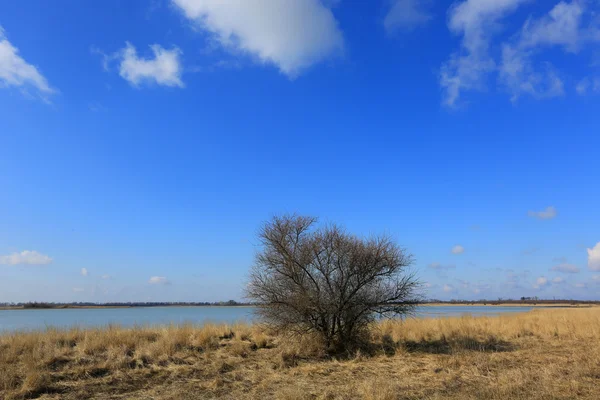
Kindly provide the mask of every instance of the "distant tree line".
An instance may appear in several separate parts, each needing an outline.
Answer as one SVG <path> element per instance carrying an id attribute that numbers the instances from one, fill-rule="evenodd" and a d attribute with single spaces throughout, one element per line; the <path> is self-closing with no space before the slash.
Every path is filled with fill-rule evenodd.
<path id="1" fill-rule="evenodd" d="M 68 303 L 58 302 L 38 302 L 0 303 L 0 307 L 10 308 L 9 307 L 29 309 L 47 309 L 58 308 L 81 307 L 154 307 L 177 306 L 246 306 L 252 304 L 231 300 L 226 301 L 211 302 L 109 302 L 105 303 L 87 302 L 72 302 Z"/>
<path id="2" fill-rule="evenodd" d="M 434 303 L 447 304 L 468 305 L 479 304 L 487 305 L 508 304 L 562 304 L 570 304 L 575 305 L 579 304 L 584 305 L 600 304 L 600 301 L 596 300 L 585 300 L 563 299 L 541 299 L 537 297 L 522 297 L 519 299 L 507 299 L 499 298 L 495 300 L 484 299 L 476 300 L 470 300 L 452 299 L 448 301 L 433 299 L 429 299 L 421 303 L 424 304 L 430 304 Z"/>

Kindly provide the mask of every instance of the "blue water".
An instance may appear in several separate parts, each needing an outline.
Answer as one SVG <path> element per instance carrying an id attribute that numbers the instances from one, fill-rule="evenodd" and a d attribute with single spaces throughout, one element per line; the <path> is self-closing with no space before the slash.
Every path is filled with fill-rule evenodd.
<path id="1" fill-rule="evenodd" d="M 0 331 L 44 330 L 49 327 L 55 327 L 64 328 L 76 326 L 81 327 L 97 327 L 112 324 L 128 327 L 135 326 L 181 324 L 187 323 L 200 324 L 211 322 L 220 323 L 251 322 L 254 318 L 252 307 L 154 307 L 148 308 L 138 307 L 135 308 L 77 309 L 7 310 L 0 310 Z M 467 314 L 477 316 L 530 311 L 531 307 L 470 306 L 469 306 L 424 306 L 417 309 L 416 318 L 434 318 L 459 316 Z"/>

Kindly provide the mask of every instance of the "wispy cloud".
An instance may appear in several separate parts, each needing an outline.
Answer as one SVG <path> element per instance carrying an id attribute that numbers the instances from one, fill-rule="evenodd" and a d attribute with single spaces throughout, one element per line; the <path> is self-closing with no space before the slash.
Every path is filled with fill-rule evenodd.
<path id="1" fill-rule="evenodd" d="M 576 84 L 576 92 L 580 95 L 585 95 L 589 93 L 600 93 L 600 77 L 585 77 Z"/>
<path id="2" fill-rule="evenodd" d="M 547 285 L 548 284 L 548 280 L 546 277 L 542 276 L 537 278 L 535 283 L 533 286 L 534 289 L 540 289 Z"/>
<path id="3" fill-rule="evenodd" d="M 444 292 L 446 293 L 450 293 L 455 292 L 455 289 L 453 285 L 449 284 L 444 284 L 443 289 Z"/>
<path id="4" fill-rule="evenodd" d="M 539 17 L 532 16 L 525 21 L 517 32 L 505 32 L 502 21 L 530 0 L 464 0 L 451 7 L 449 12 L 448 25 L 450 31 L 461 37 L 461 48 L 452 54 L 447 62 L 442 65 L 440 72 L 440 83 L 445 92 L 443 104 L 453 107 L 460 103 L 462 94 L 467 91 L 486 91 L 489 78 L 492 74 L 497 74 L 497 84 L 511 94 L 511 101 L 516 102 L 522 95 L 528 95 L 536 99 L 550 98 L 564 95 L 566 91 L 564 82 L 571 79 L 547 60 L 539 59 L 544 51 L 555 49 L 571 55 L 577 54 L 589 44 L 600 42 L 600 32 L 596 10 L 589 1 L 559 1 L 545 14 Z M 600 80 L 593 80 L 588 77 L 577 83 L 576 89 L 579 94 L 583 94 L 600 89 Z M 499 43 L 495 41 L 502 32 L 508 37 Z M 500 48 L 500 60 L 496 59 L 496 47 Z"/>
<path id="5" fill-rule="evenodd" d="M 0 256 L 0 264 L 7 265 L 17 265 L 21 264 L 26 265 L 44 265 L 49 264 L 53 261 L 51 257 L 40 253 L 36 251 L 25 250 L 19 253 L 13 253 L 9 255 Z"/>
<path id="6" fill-rule="evenodd" d="M 490 43 L 493 36 L 499 29 L 500 21 L 528 0 L 465 0 L 452 6 L 449 11 L 448 26 L 451 32 L 462 37 L 460 50 L 452 54 L 447 62 L 442 65 L 440 73 L 440 84 L 444 91 L 443 103 L 451 107 L 456 106 L 464 90 L 480 90 L 485 88 L 485 76 L 496 69 L 496 63 L 490 55 Z"/>
<path id="7" fill-rule="evenodd" d="M 452 254 L 461 254 L 465 252 L 465 251 L 464 247 L 460 245 L 455 245 L 451 250 Z"/>
<path id="8" fill-rule="evenodd" d="M 344 47 L 343 35 L 330 8 L 320 0 L 282 0 L 278 1 L 266 0 L 172 0 L 188 19 L 194 21 L 197 27 L 212 34 L 215 41 L 224 48 L 235 53 L 250 55 L 261 63 L 274 65 L 283 73 L 289 77 L 295 77 L 311 66 L 342 52 Z"/>
<path id="9" fill-rule="evenodd" d="M 541 249 L 538 247 L 529 247 L 531 248 L 527 248 L 521 251 L 521 255 L 531 255 L 539 251 Z"/>
<path id="10" fill-rule="evenodd" d="M 153 276 L 149 279 L 148 283 L 153 284 L 168 284 L 170 283 L 166 277 L 158 276 Z"/>
<path id="11" fill-rule="evenodd" d="M 88 272 L 87 268 L 81 268 L 81 271 L 80 272 L 82 276 L 86 277 L 88 276 Z"/>
<path id="12" fill-rule="evenodd" d="M 567 273 L 579 273 L 580 269 L 576 266 L 565 262 L 555 266 L 551 268 L 551 272 L 552 271 Z"/>
<path id="13" fill-rule="evenodd" d="M 433 18 L 429 10 L 432 1 L 424 0 L 392 0 L 390 3 L 391 6 L 384 19 L 384 26 L 387 32 L 391 34 L 400 31 L 410 31 L 429 22 Z"/>
<path id="14" fill-rule="evenodd" d="M 584 3 L 576 1 L 568 2 L 561 1 L 557 4 L 544 16 L 538 19 L 528 19 L 521 31 L 516 42 L 511 44 L 503 44 L 503 61 L 500 67 L 500 78 L 512 94 L 512 101 L 517 100 L 521 94 L 528 94 L 536 98 L 543 98 L 559 96 L 564 94 L 564 85 L 558 74 L 550 64 L 544 63 L 544 69 L 535 69 L 531 60 L 534 55 L 544 48 L 556 46 L 561 47 L 568 53 L 576 53 L 586 40 L 587 35 L 581 28 L 581 22 L 584 11 Z"/>
<path id="15" fill-rule="evenodd" d="M 551 206 L 550 206 L 545 209 L 546 210 L 538 211 L 529 211 L 528 214 L 529 217 L 535 218 L 543 220 L 552 219 L 556 217 L 557 215 L 557 211 L 555 207 Z"/>
<path id="16" fill-rule="evenodd" d="M 434 262 L 430 264 L 429 263 L 428 267 L 435 270 L 442 270 L 455 269 L 455 265 L 452 264 L 448 265 L 443 265 L 438 262 Z"/>
<path id="17" fill-rule="evenodd" d="M 15 87 L 20 89 L 27 93 L 31 90 L 38 94 L 41 99 L 47 101 L 47 96 L 57 92 L 49 84 L 47 80 L 39 71 L 35 66 L 30 64 L 23 59 L 19 53 L 18 48 L 14 47 L 5 35 L 3 28 L 0 25 L 0 87 Z"/>

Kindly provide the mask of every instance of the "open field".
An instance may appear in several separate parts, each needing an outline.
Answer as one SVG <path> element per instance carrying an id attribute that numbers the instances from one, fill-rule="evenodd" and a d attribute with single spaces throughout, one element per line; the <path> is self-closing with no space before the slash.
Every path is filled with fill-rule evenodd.
<path id="1" fill-rule="evenodd" d="M 256 326 L 226 326 L 143 328 L 126 330 L 119 328 L 19 333 L 0 336 L 0 399 L 213 399 L 356 399 L 379 400 L 406 399 L 600 399 L 600 308 L 580 309 L 542 309 L 524 313 L 494 317 L 431 319 L 383 322 L 373 328 L 373 349 L 345 359 L 327 359 L 316 341 L 306 338 L 300 341 L 272 335 Z"/>

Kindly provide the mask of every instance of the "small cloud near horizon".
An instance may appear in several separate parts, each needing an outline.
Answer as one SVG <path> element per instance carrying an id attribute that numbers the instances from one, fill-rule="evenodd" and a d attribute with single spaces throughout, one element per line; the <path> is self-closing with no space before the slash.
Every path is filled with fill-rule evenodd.
<path id="1" fill-rule="evenodd" d="M 557 211 L 555 207 L 551 206 L 550 206 L 545 209 L 546 210 L 538 211 L 529 211 L 528 214 L 529 217 L 544 220 L 554 219 L 557 215 Z"/>
<path id="2" fill-rule="evenodd" d="M 521 255 L 530 255 L 535 253 L 539 251 L 541 249 L 538 247 L 530 247 L 532 248 L 528 248 L 521 251 Z"/>
<path id="3" fill-rule="evenodd" d="M 548 284 L 548 280 L 546 277 L 542 276 L 542 277 L 537 278 L 536 282 L 533 286 L 534 289 L 540 289 L 542 288 Z"/>
<path id="4" fill-rule="evenodd" d="M 428 265 L 428 267 L 432 269 L 437 270 L 454 269 L 455 267 L 456 266 L 452 264 L 450 265 L 442 265 L 442 264 L 438 262 L 434 262 Z"/>
<path id="5" fill-rule="evenodd" d="M 170 283 L 166 277 L 157 276 L 153 276 L 149 279 L 148 283 L 153 284 L 161 284 L 165 285 Z"/>
<path id="6" fill-rule="evenodd" d="M 443 291 L 447 293 L 454 292 L 455 290 L 454 286 L 450 284 L 445 284 L 443 287 Z"/>
<path id="7" fill-rule="evenodd" d="M 453 247 L 451 251 L 454 254 L 460 254 L 464 253 L 465 250 L 463 246 L 459 245 L 457 245 Z"/>
<path id="8" fill-rule="evenodd" d="M 19 253 L 17 252 L 10 254 L 11 255 L 0 256 L 0 265 L 46 265 L 52 263 L 53 259 L 45 254 L 42 254 L 36 251 L 25 250 Z"/>
<path id="9" fill-rule="evenodd" d="M 552 271 L 567 273 L 579 273 L 580 269 L 576 266 L 575 265 L 564 262 L 551 268 L 551 272 Z"/>

